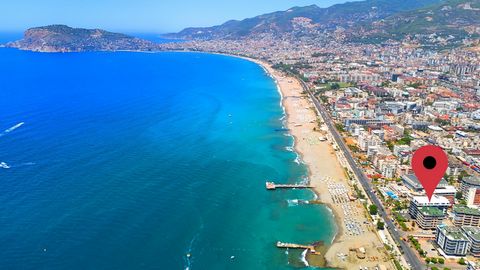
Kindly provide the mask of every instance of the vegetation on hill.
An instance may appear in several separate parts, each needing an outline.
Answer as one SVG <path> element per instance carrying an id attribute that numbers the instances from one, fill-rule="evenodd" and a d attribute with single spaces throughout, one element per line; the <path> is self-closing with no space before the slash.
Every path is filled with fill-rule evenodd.
<path id="1" fill-rule="evenodd" d="M 152 42 L 122 34 L 114 33 L 99 29 L 92 29 L 72 28 L 65 25 L 51 25 L 49 26 L 39 27 L 28 29 L 25 33 L 23 39 L 15 42 L 8 43 L 6 47 L 12 47 L 26 50 L 48 52 L 94 51 L 132 50 L 152 50 L 156 46 Z"/>
<path id="2" fill-rule="evenodd" d="M 417 9 L 398 13 L 381 20 L 372 23 L 368 25 L 362 25 L 369 31 L 367 35 L 357 36 L 357 40 L 381 40 L 387 38 L 402 39 L 408 36 L 421 36 L 421 40 L 434 43 L 444 43 L 458 41 L 466 37 L 475 38 L 480 37 L 480 0 L 446 0 L 438 3 Z"/>
<path id="3" fill-rule="evenodd" d="M 189 39 L 201 39 L 224 38 L 232 39 L 261 34 L 279 34 L 289 32 L 299 32 L 304 31 L 310 34 L 315 34 L 318 30 L 334 29 L 338 26 L 347 27 L 363 22 L 367 22 L 378 19 L 382 19 L 399 12 L 413 10 L 440 2 L 440 0 L 365 0 L 334 5 L 326 8 L 321 8 L 315 5 L 303 7 L 294 7 L 285 11 L 280 11 L 266 14 L 242 20 L 232 20 L 217 26 L 200 28 L 196 27 L 188 28 L 176 34 L 169 34 L 170 37 Z"/>

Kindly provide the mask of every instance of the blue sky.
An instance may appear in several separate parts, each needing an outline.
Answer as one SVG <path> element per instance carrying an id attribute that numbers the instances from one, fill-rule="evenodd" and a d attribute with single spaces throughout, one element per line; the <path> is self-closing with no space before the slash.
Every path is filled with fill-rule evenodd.
<path id="1" fill-rule="evenodd" d="M 293 6 L 301 6 L 315 4 L 322 7 L 326 7 L 336 3 L 346 2 L 346 0 L 242 0 L 238 1 L 226 0 L 0 0 L 0 31 L 21 31 L 29 27 L 53 24 L 66 24 L 77 27 L 102 28 L 109 30 L 118 31 L 163 33 L 177 31 L 189 26 L 210 26 L 222 23 L 230 19 L 241 19 L 269 12 L 288 9 Z"/>

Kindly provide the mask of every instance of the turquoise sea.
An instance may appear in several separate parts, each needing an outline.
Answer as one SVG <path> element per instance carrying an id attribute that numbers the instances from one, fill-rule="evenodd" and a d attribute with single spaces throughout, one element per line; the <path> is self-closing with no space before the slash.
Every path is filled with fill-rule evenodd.
<path id="1" fill-rule="evenodd" d="M 315 195 L 308 190 L 267 191 L 264 184 L 267 179 L 287 183 L 305 181 L 306 170 L 292 150 L 293 139 L 282 130 L 284 113 L 274 81 L 257 65 L 246 60 L 224 56 L 194 53 L 36 53 L 0 48 L 0 161 L 11 168 L 0 168 L 0 269 L 305 269 L 299 251 L 280 250 L 275 247 L 276 241 L 311 243 L 315 241 L 331 241 L 335 233 L 335 225 L 330 211 L 321 205 L 298 204 L 296 199 L 311 200 Z"/>

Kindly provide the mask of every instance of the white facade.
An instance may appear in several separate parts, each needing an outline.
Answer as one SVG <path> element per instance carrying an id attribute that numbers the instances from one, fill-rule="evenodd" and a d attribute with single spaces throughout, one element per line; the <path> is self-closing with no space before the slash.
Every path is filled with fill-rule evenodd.
<path id="1" fill-rule="evenodd" d="M 457 227 L 439 226 L 438 225 L 436 233 L 436 242 L 440 247 L 446 255 L 455 256 L 465 256 L 468 252 L 470 248 L 470 243 L 467 236 L 462 232 L 460 228 Z"/>

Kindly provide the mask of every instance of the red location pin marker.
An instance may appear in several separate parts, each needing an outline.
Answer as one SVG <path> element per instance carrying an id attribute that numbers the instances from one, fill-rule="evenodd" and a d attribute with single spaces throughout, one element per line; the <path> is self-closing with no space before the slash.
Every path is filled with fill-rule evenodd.
<path id="1" fill-rule="evenodd" d="M 440 147 L 431 145 L 427 145 L 418 149 L 413 155 L 412 162 L 412 167 L 416 176 L 424 188 L 426 193 L 429 200 L 430 201 L 433 194 L 437 186 L 441 180 L 445 173 L 448 167 L 448 158 L 444 151 Z"/>

